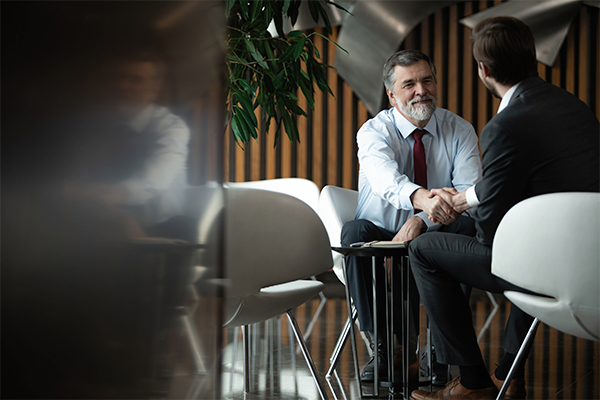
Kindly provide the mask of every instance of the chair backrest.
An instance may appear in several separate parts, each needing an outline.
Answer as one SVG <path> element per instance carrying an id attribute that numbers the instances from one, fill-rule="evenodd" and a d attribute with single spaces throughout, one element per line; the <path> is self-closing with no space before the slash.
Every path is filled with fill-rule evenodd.
<path id="1" fill-rule="evenodd" d="M 204 244 L 209 242 L 214 243 L 216 238 L 220 235 L 215 231 L 220 228 L 214 225 L 220 223 L 218 219 L 224 206 L 223 187 L 219 184 L 215 182 L 210 182 L 203 185 L 190 187 L 186 189 L 184 214 L 189 217 L 198 219 L 198 225 L 199 229 L 198 236 L 198 242 Z"/>
<path id="2" fill-rule="evenodd" d="M 302 178 L 279 178 L 275 179 L 271 179 L 255 181 L 239 182 L 232 182 L 224 183 L 225 187 L 248 188 L 262 189 L 286 194 L 297 198 L 303 201 L 311 207 L 315 212 L 318 210 L 318 206 L 320 193 L 319 188 L 313 181 Z"/>
<path id="3" fill-rule="evenodd" d="M 523 201 L 516 205 L 504 216 L 495 235 L 492 254 L 492 273 L 518 286 L 549 297 L 534 296 L 515 292 L 506 292 L 506 296 L 524 311 L 538 318 L 546 324 L 566 333 L 591 340 L 600 340 L 600 193 L 589 193 L 571 192 L 541 195 Z"/>
<path id="4" fill-rule="evenodd" d="M 228 280 L 227 297 L 243 296 L 258 292 L 261 288 L 305 278 L 325 272 L 331 268 L 332 262 L 328 236 L 322 222 L 314 210 L 301 200 L 288 195 L 271 191 L 230 186 L 225 191 L 226 204 L 225 215 L 225 269 Z"/>
<path id="5" fill-rule="evenodd" d="M 318 212 L 321 219 L 327 230 L 331 246 L 335 247 L 340 246 L 341 233 L 344 223 L 354 219 L 358 202 L 358 191 L 328 185 L 323 188 L 320 195 Z M 334 271 L 341 282 L 345 283 L 342 269 L 343 257 L 340 253 L 332 252 L 334 263 Z"/>

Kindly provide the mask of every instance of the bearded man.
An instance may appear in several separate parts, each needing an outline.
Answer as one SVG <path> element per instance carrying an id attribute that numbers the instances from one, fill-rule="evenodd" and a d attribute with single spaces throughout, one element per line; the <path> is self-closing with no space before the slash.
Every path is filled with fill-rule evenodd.
<path id="1" fill-rule="evenodd" d="M 393 107 L 382 111 L 363 125 L 357 133 L 358 157 L 360 165 L 358 206 L 354 220 L 343 225 L 340 244 L 347 246 L 353 243 L 380 240 L 409 241 L 426 232 L 439 231 L 458 233 L 475 236 L 474 222 L 468 217 L 455 212 L 450 205 L 439 196 L 430 195 L 430 188 L 454 187 L 459 192 L 478 182 L 481 177 L 481 167 L 477 136 L 472 125 L 450 111 L 438 108 L 436 69 L 429 57 L 418 50 L 405 50 L 393 54 L 386 62 L 383 69 L 383 79 L 387 95 Z M 363 257 L 349 257 L 347 268 L 349 289 L 358 313 L 361 330 L 369 333 L 379 352 L 379 376 L 385 377 L 387 373 L 385 314 L 378 316 L 378 338 L 373 337 L 372 306 L 373 301 L 371 259 Z M 378 310 L 385 310 L 384 298 L 387 294 L 381 269 L 382 279 L 378 279 Z M 374 362 L 372 357 L 360 376 L 365 381 L 374 381 Z M 433 223 L 428 216 L 441 223 Z"/>

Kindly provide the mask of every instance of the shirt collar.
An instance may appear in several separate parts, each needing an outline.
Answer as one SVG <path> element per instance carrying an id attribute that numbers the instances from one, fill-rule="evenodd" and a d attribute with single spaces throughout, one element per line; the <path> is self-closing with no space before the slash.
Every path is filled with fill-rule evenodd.
<path id="1" fill-rule="evenodd" d="M 503 109 L 507 107 L 510 101 L 512 96 L 520 83 L 520 82 L 511 87 L 505 94 L 502 99 L 499 106 L 497 113 L 500 113 Z"/>
<path id="2" fill-rule="evenodd" d="M 397 109 L 396 107 L 392 107 L 393 111 L 392 111 L 396 126 L 403 138 L 407 139 L 406 138 L 412 134 L 414 130 L 419 128 L 406 119 Z M 423 129 L 427 130 L 431 134 L 435 136 L 437 131 L 437 121 L 435 111 L 427 124 Z"/>

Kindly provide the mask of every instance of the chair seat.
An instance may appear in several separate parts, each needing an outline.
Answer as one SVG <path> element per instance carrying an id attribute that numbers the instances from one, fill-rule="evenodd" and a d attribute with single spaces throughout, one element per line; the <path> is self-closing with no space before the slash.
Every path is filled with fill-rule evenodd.
<path id="1" fill-rule="evenodd" d="M 239 297 L 237 300 L 229 299 L 226 316 L 229 317 L 224 325 L 226 327 L 232 327 L 250 324 L 266 320 L 277 316 L 304 303 L 316 295 L 323 290 L 325 285 L 321 282 L 312 280 L 297 280 L 290 282 L 271 286 L 261 289 L 259 293 L 248 295 L 241 299 Z M 251 310 L 246 313 L 245 310 Z"/>
<path id="2" fill-rule="evenodd" d="M 512 291 L 504 291 L 506 297 L 524 311 L 531 315 L 535 316 L 545 323 L 551 326 L 560 326 L 562 331 L 569 334 L 589 340 L 600 341 L 599 333 L 600 331 L 600 321 L 598 317 L 600 314 L 600 305 L 593 306 L 574 304 L 552 298 L 538 296 Z"/>

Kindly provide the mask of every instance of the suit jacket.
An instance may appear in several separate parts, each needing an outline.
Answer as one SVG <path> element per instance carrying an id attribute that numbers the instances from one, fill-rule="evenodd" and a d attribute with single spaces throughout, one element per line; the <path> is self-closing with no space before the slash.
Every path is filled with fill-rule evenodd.
<path id="1" fill-rule="evenodd" d="M 578 191 L 599 191 L 600 123 L 587 105 L 571 94 L 536 77 L 524 79 L 517 88 L 507 107 L 488 122 L 482 131 L 480 139 L 482 154 L 483 177 L 475 189 L 480 203 L 474 213 L 478 242 L 491 247 L 497 227 L 502 218 L 510 208 L 522 200 L 538 195 L 555 192 Z M 585 210 L 574 210 L 574 216 L 577 212 Z"/>

